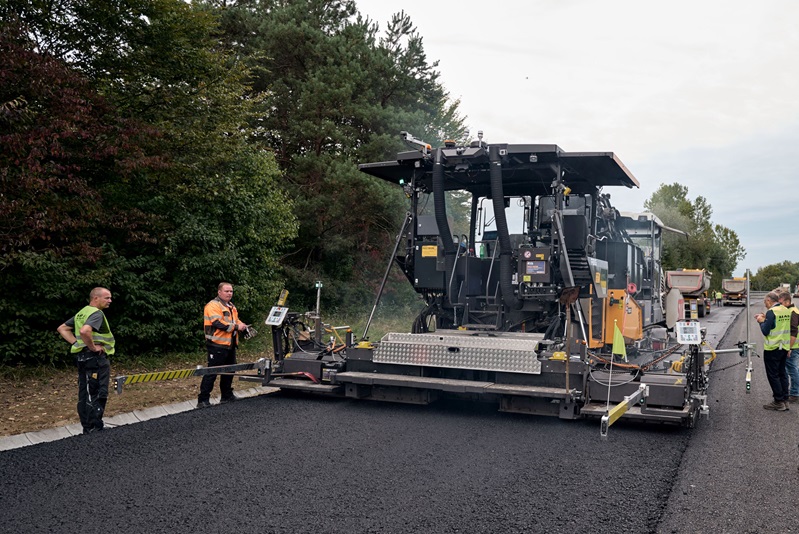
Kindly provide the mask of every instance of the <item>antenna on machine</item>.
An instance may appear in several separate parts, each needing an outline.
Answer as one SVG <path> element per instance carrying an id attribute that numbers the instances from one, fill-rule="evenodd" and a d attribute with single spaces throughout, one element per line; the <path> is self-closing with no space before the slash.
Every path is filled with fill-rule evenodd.
<path id="1" fill-rule="evenodd" d="M 431 153 L 432 148 L 430 144 L 416 138 L 409 133 L 405 131 L 401 131 L 400 136 L 403 141 L 422 152 L 423 154 L 428 155 Z"/>
<path id="2" fill-rule="evenodd" d="M 482 140 L 483 138 L 483 131 L 479 129 L 477 135 L 478 139 L 476 141 L 472 141 L 470 144 L 471 147 L 480 147 L 485 146 Z"/>

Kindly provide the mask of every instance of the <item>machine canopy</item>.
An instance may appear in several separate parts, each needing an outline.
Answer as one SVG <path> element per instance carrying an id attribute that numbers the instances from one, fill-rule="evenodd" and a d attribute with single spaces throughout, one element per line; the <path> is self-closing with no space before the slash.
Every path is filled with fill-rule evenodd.
<path id="1" fill-rule="evenodd" d="M 556 145 L 520 144 L 499 144 L 502 160 L 503 186 L 506 195 L 548 194 L 560 168 L 563 174 L 563 184 L 571 188 L 574 194 L 590 194 L 605 186 L 639 187 L 639 183 L 613 152 L 566 152 Z M 483 145 L 475 147 L 449 147 L 441 148 L 445 190 L 463 190 L 479 193 L 487 192 L 490 188 L 488 147 Z M 415 150 L 397 153 L 397 160 L 362 164 L 358 166 L 361 171 L 386 181 L 400 185 L 414 180 L 429 191 L 432 187 L 433 157 L 420 151 Z"/>

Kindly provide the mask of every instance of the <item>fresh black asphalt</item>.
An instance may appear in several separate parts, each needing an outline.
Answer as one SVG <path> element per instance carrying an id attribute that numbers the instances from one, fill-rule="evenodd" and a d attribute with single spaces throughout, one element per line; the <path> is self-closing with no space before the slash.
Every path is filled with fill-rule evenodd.
<path id="1" fill-rule="evenodd" d="M 606 442 L 599 438 L 598 423 L 504 414 L 474 405 L 424 407 L 271 395 L 132 425 L 97 434 L 8 451 L 0 456 L 3 506 L 0 522 L 8 532 L 61 532 L 106 533 L 116 527 L 130 533 L 173 532 L 576 532 L 589 516 L 596 532 L 650 532 L 661 514 L 690 434 L 678 429 L 619 427 Z M 618 506 L 632 496 L 636 506 Z"/>

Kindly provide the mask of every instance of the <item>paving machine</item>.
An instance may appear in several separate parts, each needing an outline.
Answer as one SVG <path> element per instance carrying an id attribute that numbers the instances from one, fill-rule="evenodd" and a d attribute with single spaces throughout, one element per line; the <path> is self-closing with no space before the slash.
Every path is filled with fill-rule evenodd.
<path id="1" fill-rule="evenodd" d="M 296 313 L 283 306 L 274 307 L 266 324 L 272 324 L 275 356 L 267 383 L 285 389 L 356 398 L 425 404 L 446 396 L 496 402 L 502 411 L 559 416 L 564 419 L 607 415 L 611 405 L 624 406 L 623 417 L 691 425 L 704 408 L 705 364 L 701 350 L 678 353 L 681 347 L 668 332 L 684 315 L 680 293 L 668 293 L 660 263 L 662 233 L 669 230 L 652 214 L 620 213 L 610 202 L 609 188 L 636 188 L 639 183 L 613 152 L 567 152 L 552 144 L 488 144 L 481 138 L 463 147 L 451 142 L 435 149 L 404 132 L 403 138 L 411 147 L 390 161 L 361 164 L 359 170 L 403 189 L 410 204 L 381 286 L 381 292 L 393 263 L 397 265 L 426 303 L 408 332 L 390 333 L 374 343 L 367 339 L 371 316 L 359 341 L 351 331 L 326 326 L 317 315 Z"/>

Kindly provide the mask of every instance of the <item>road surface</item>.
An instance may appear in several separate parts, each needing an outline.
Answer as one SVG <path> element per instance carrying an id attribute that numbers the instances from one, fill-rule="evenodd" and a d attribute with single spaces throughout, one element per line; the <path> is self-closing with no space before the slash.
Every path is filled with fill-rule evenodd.
<path id="1" fill-rule="evenodd" d="M 752 393 L 745 393 L 742 364 L 712 374 L 710 390 L 711 414 L 694 429 L 622 423 L 612 426 L 608 439 L 600 439 L 598 420 L 578 421 L 499 413 L 492 407 L 469 403 L 417 406 L 268 395 L 119 428 L 0 453 L 0 524 L 6 532 L 156 533 L 235 532 L 281 533 L 536 532 L 558 533 L 681 532 L 789 532 L 794 523 L 798 408 L 786 413 L 767 412 L 760 406 L 770 400 L 760 358 L 756 360 Z M 739 308 L 720 308 L 705 319 L 710 343 L 716 345 Z M 714 370 L 738 362 L 738 355 L 724 355 L 714 362 Z M 733 329 L 725 341 L 739 341 L 740 333 Z"/>

